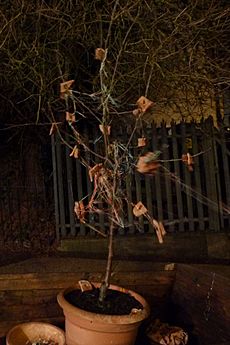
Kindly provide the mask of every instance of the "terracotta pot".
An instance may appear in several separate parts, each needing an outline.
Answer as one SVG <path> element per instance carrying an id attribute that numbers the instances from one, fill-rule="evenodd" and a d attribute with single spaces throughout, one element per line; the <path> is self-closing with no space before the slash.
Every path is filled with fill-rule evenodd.
<path id="1" fill-rule="evenodd" d="M 19 324 L 12 328 L 8 333 L 6 337 L 6 345 L 25 345 L 42 339 L 43 340 L 52 341 L 60 345 L 65 345 L 65 333 L 59 328 L 55 326 L 48 323 L 38 322 L 30 322 L 26 323 Z"/>
<path id="2" fill-rule="evenodd" d="M 66 341 L 67 345 L 134 345 L 139 326 L 143 320 L 149 316 L 150 309 L 145 299 L 138 294 L 130 290 L 126 290 L 120 287 L 114 285 L 110 285 L 109 289 L 112 289 L 128 293 L 137 299 L 143 306 L 143 310 L 127 315 L 106 315 L 89 312 L 76 307 L 67 302 L 64 296 L 67 293 L 79 287 L 73 287 L 65 290 L 58 294 L 57 298 L 59 304 L 62 308 L 65 316 Z M 92 284 L 96 287 L 100 287 L 100 284 L 94 283 Z"/>

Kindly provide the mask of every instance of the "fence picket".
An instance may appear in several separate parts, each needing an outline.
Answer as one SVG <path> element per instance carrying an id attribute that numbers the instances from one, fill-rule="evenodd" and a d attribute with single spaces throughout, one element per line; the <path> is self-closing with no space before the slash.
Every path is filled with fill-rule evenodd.
<path id="1" fill-rule="evenodd" d="M 229 192 L 223 193 L 223 183 L 227 191 L 230 187 L 229 162 L 229 152 L 223 137 L 219 138 L 213 132 L 213 128 L 211 122 L 205 121 L 198 131 L 194 124 L 187 124 L 183 123 L 179 125 L 171 124 L 170 133 L 165 126 L 158 128 L 152 123 L 151 128 L 151 134 L 148 149 L 154 151 L 158 150 L 162 151 L 161 159 L 165 160 L 163 164 L 165 169 L 161 168 L 154 176 L 146 176 L 134 171 L 125 177 L 123 186 L 128 202 L 124 207 L 123 220 L 126 228 L 118 230 L 119 235 L 136 233 L 136 226 L 141 232 L 146 230 L 146 221 L 143 217 L 135 218 L 132 211 L 134 203 L 141 201 L 147 206 L 150 215 L 159 221 L 163 221 L 169 227 L 169 231 L 184 231 L 187 227 L 190 232 L 196 229 L 203 230 L 209 227 L 213 230 L 219 230 L 221 220 L 221 226 L 226 225 L 229 217 L 220 210 L 222 198 L 228 205 L 230 201 Z M 63 153 L 64 145 L 60 144 L 60 139 L 56 138 L 56 141 L 52 138 L 54 173 L 54 192 L 56 212 L 57 232 L 61 238 L 67 236 L 67 229 L 66 219 L 70 219 L 71 236 L 78 235 L 73 228 L 73 218 L 65 212 L 71 212 L 73 201 L 73 194 L 77 196 L 79 200 L 85 197 L 91 198 L 93 185 L 89 180 L 87 171 L 84 178 L 83 169 L 79 161 L 73 162 L 69 156 L 69 152 L 65 147 L 66 157 L 66 167 L 63 167 Z M 204 154 L 195 157 L 194 172 L 190 172 L 185 164 L 180 161 L 181 155 L 188 152 L 195 155 L 204 149 Z M 108 225 L 102 212 L 97 218 L 91 212 L 89 222 L 95 226 L 107 230 Z M 87 127 L 83 132 L 92 150 L 99 152 L 99 145 L 95 138 L 95 132 L 88 133 Z M 99 161 L 94 157 L 94 163 L 91 162 L 92 154 L 83 152 L 84 157 L 88 164 L 95 164 Z M 86 227 L 82 224 L 74 224 L 80 228 L 79 235 L 86 234 Z M 118 135 L 126 142 L 127 133 L 121 129 Z M 218 172 L 220 158 L 224 173 Z M 140 148 L 135 148 L 135 157 L 140 153 Z M 191 143 L 190 147 L 186 146 L 186 141 L 189 137 Z M 133 142 L 137 140 L 139 133 L 133 137 Z M 71 183 L 76 190 L 71 193 Z M 153 231 L 152 227 L 148 224 L 148 231 Z M 91 230 L 87 229 L 87 233 L 96 234 Z M 75 168 L 71 168 L 71 164 L 75 164 Z M 76 171 L 76 176 L 73 175 L 72 171 Z M 221 151 L 221 158 L 217 153 Z M 224 182 L 219 180 L 224 178 Z M 68 202 L 64 199 L 68 197 Z"/>
<path id="2" fill-rule="evenodd" d="M 170 157 L 169 156 L 169 147 L 167 137 L 167 130 L 165 125 L 163 125 L 162 128 L 162 143 L 163 149 L 162 147 L 163 153 L 163 158 L 165 161 L 164 166 L 167 170 L 164 170 L 164 179 L 166 190 L 166 201 L 167 211 L 169 226 L 169 231 L 172 232 L 173 230 L 173 218 L 174 220 L 173 213 L 173 209 L 172 192 L 172 188 L 170 176 L 170 164 L 168 161 Z"/>
<path id="3" fill-rule="evenodd" d="M 227 144 L 228 140 L 226 137 L 224 132 L 222 132 L 222 135 L 218 138 L 217 143 L 220 147 L 221 152 L 221 156 L 222 170 L 218 169 L 220 186 L 219 187 L 219 201 L 224 200 L 225 205 L 230 205 L 230 172 L 229 174 L 230 166 L 230 152 L 227 147 Z M 229 226 L 230 224 L 230 211 L 228 215 L 226 215 L 226 210 L 224 213 L 223 209 L 223 205 L 220 204 L 220 209 L 222 217 L 220 218 L 223 220 L 222 227 L 226 226 L 224 225 L 224 219 L 228 220 L 226 225 Z"/>
<path id="4" fill-rule="evenodd" d="M 132 175 L 130 174 L 128 174 L 125 179 L 126 191 L 127 199 L 128 203 L 127 207 L 128 211 L 128 231 L 131 235 L 132 234 L 135 232 L 134 226 L 134 222 L 133 207 L 131 204 L 133 202 L 132 197 Z"/>
<path id="5" fill-rule="evenodd" d="M 209 227 L 212 231 L 216 231 L 220 230 L 218 211 L 217 207 L 218 203 L 216 187 L 216 167 L 213 156 L 214 154 L 214 149 L 213 145 L 215 145 L 213 135 L 212 129 L 213 125 L 209 118 L 205 123 L 204 129 L 203 134 L 204 132 L 204 139 L 203 143 L 205 152 L 204 157 L 205 174 L 207 194 L 208 200 L 207 204 L 208 208 Z"/>
<path id="6" fill-rule="evenodd" d="M 89 178 L 88 171 L 87 167 L 86 169 L 86 180 L 87 192 L 88 200 L 90 200 L 93 190 L 92 184 Z M 90 144 L 89 133 L 88 128 L 85 128 L 84 132 L 83 130 L 83 135 L 86 139 L 86 145 L 89 146 Z M 91 166 L 92 166 L 91 159 L 91 154 L 88 152 L 86 152 L 85 155 L 85 159 L 88 165 Z M 93 213 L 90 213 L 89 216 L 89 223 L 94 225 L 94 226 L 98 224 L 95 224 L 95 218 Z M 94 231 L 90 229 L 89 232 L 89 234 L 94 236 L 96 235 L 95 231 Z M 82 185 L 82 180 L 81 183 Z"/>
<path id="7" fill-rule="evenodd" d="M 51 137 L 52 152 L 52 156 L 53 174 L 53 180 L 54 196 L 55 214 L 56 237 L 58 241 L 60 236 L 59 227 L 59 219 L 58 200 L 58 190 L 57 177 L 57 173 L 56 154 L 56 150 L 55 137 L 53 133 Z M 57 141 L 57 136 L 56 139 Z"/>
<path id="8" fill-rule="evenodd" d="M 153 216 L 153 201 L 152 197 L 153 193 L 152 188 L 152 182 L 153 180 L 151 176 L 145 176 L 145 184 L 146 200 L 147 208 L 150 215 L 151 216 Z"/>
<path id="9" fill-rule="evenodd" d="M 202 195 L 201 180 L 201 176 L 200 161 L 201 157 L 197 156 L 194 160 L 194 171 L 195 183 L 195 187 L 198 193 Z M 204 230 L 205 227 L 204 218 L 203 204 L 196 199 L 196 200 L 193 201 L 196 202 L 198 218 L 199 230 Z M 191 126 L 192 142 L 192 147 L 193 155 L 195 155 L 199 153 L 198 143 L 198 139 L 199 135 L 195 130 L 195 126 L 194 122 Z"/>
<path id="10" fill-rule="evenodd" d="M 70 233 L 72 237 L 76 236 L 76 229 L 75 225 L 74 212 L 73 213 L 74 207 L 73 187 L 73 166 L 70 157 L 71 150 L 66 144 L 65 148 L 66 168 L 67 189 L 68 199 L 69 218 L 70 222 Z M 67 134 L 65 137 L 66 142 L 68 139 Z"/>
<path id="11" fill-rule="evenodd" d="M 83 193 L 82 178 L 82 166 L 79 160 L 77 158 L 76 161 L 76 178 L 77 184 L 76 189 L 77 187 L 77 193 L 78 201 L 82 201 L 80 200 L 84 197 Z M 85 225 L 81 223 L 80 224 L 80 233 L 81 235 L 85 235 L 86 233 Z"/>
<path id="12" fill-rule="evenodd" d="M 178 147 L 178 140 L 176 131 L 176 127 L 175 123 L 172 123 L 172 128 L 171 126 L 172 132 L 172 146 L 174 163 L 174 169 L 176 177 L 179 177 L 180 175 L 180 164 L 178 160 L 179 156 Z M 184 216 L 183 207 L 182 194 L 181 185 L 175 180 L 176 197 L 177 203 L 177 207 L 178 219 L 182 221 L 179 222 L 178 228 L 179 226 L 179 231 L 184 231 L 184 222 L 182 222 Z"/>
<path id="13" fill-rule="evenodd" d="M 135 185 L 136 189 L 135 187 L 136 193 L 136 200 L 137 202 L 142 201 L 142 197 L 141 184 L 140 174 L 136 172 L 135 173 Z M 144 221 L 143 216 L 139 217 L 138 218 L 138 222 L 139 224 L 138 229 L 141 233 L 144 229 Z"/>
<path id="14" fill-rule="evenodd" d="M 163 207 L 162 198 L 161 181 L 160 174 L 158 170 L 155 176 L 154 175 L 155 188 L 156 196 L 155 194 L 157 209 L 157 216 L 155 213 L 154 218 L 156 218 L 160 221 L 163 221 L 164 217 L 163 216 Z M 153 123 L 152 128 L 152 147 L 153 151 L 157 151 L 155 150 L 159 149 L 159 143 L 157 131 L 156 127 Z"/>
<path id="15" fill-rule="evenodd" d="M 58 135 L 56 138 L 56 154 L 57 174 L 58 194 L 59 208 L 60 226 L 61 232 L 61 236 L 64 237 L 67 235 L 66 228 L 65 206 L 65 201 L 64 192 L 63 187 L 64 189 L 63 182 L 63 165 L 62 154 L 60 137 Z"/>
<path id="16" fill-rule="evenodd" d="M 105 231 L 105 218 L 103 210 L 103 204 L 101 203 L 100 202 L 97 206 L 97 207 L 100 211 L 98 215 L 98 222 L 99 230 L 103 232 Z M 98 133 L 98 130 L 96 129 L 93 131 L 92 131 L 90 139 L 92 139 L 92 149 L 94 152 L 98 152 L 97 144 L 99 142 L 97 141 L 99 136 L 101 136 L 101 133 Z M 96 155 L 95 159 L 95 163 L 97 164 L 102 162 L 101 161 Z"/>
<path id="17" fill-rule="evenodd" d="M 183 168 L 183 173 L 186 186 L 190 187 L 187 189 L 186 190 L 186 197 L 187 205 L 188 219 L 189 229 L 190 231 L 194 231 L 194 223 L 193 206 L 193 202 L 190 191 L 191 185 L 191 173 L 188 169 L 188 167 L 184 165 Z M 189 151 L 187 147 L 186 146 L 186 127 L 184 122 L 182 123 L 181 124 L 182 144 L 182 154 L 190 153 L 187 151 Z"/>

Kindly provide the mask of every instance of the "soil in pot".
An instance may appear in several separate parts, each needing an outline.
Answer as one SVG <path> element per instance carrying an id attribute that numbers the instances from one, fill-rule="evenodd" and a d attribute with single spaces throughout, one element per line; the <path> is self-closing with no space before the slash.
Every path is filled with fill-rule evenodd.
<path id="1" fill-rule="evenodd" d="M 143 309 L 142 304 L 129 294 L 116 290 L 109 289 L 107 292 L 107 295 L 103 303 L 99 303 L 99 296 L 100 288 L 94 288 L 91 290 L 84 291 L 78 290 L 73 290 L 69 292 L 65 295 L 65 299 L 71 304 L 81 309 L 91 312 L 100 314 L 111 315 L 129 315 L 133 309 Z"/>

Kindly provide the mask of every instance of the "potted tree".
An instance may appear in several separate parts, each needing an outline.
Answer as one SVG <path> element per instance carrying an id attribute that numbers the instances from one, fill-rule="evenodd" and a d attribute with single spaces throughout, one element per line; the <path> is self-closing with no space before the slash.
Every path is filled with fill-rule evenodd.
<path id="1" fill-rule="evenodd" d="M 159 166 L 157 152 L 148 152 L 132 159 L 130 157 L 130 148 L 133 136 L 143 114 L 153 106 L 153 102 L 143 96 L 138 99 L 136 109 L 133 109 L 132 115 L 134 124 L 132 132 L 126 144 L 122 144 L 111 136 L 113 121 L 110 111 L 110 86 L 108 85 L 107 60 L 108 51 L 97 47 L 95 57 L 100 63 L 100 90 L 97 94 L 100 98 L 100 109 L 102 116 L 94 114 L 100 130 L 103 143 L 104 152 L 100 155 L 93 152 L 100 160 L 97 164 L 90 162 L 89 164 L 84 158 L 84 152 L 90 150 L 79 131 L 76 121 L 77 98 L 71 87 L 74 80 L 61 83 L 60 90 L 61 98 L 65 100 L 66 108 L 66 120 L 74 137 L 74 145 L 71 155 L 78 159 L 86 166 L 90 179 L 94 186 L 93 191 L 86 206 L 85 200 L 79 200 L 75 202 L 74 212 L 79 220 L 90 228 L 103 236 L 108 236 L 108 252 L 107 263 L 104 278 L 101 283 L 79 282 L 77 286 L 72 287 L 58 294 L 58 303 L 64 309 L 67 345 L 97 344 L 104 345 L 110 344 L 129 345 L 134 344 L 140 323 L 149 316 L 149 307 L 145 299 L 136 293 L 110 284 L 113 253 L 113 241 L 115 229 L 124 226 L 121 215 L 123 204 L 129 202 L 122 188 L 121 182 L 127 172 L 131 169 L 136 169 L 141 173 L 153 175 Z M 145 216 L 151 223 L 155 229 L 160 243 L 162 243 L 165 232 L 163 224 L 150 217 L 146 208 L 141 202 L 133 205 L 133 212 L 136 217 Z M 87 220 L 88 213 L 103 211 L 97 204 L 103 205 L 103 210 L 109 221 L 108 235 L 103 233 Z M 138 139 L 137 147 L 142 148 L 146 146 L 146 138 L 142 137 Z"/>

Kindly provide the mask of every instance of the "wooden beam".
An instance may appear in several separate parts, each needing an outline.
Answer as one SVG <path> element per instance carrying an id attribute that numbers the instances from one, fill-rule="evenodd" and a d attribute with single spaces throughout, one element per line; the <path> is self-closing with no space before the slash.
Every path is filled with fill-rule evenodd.
<path id="1" fill-rule="evenodd" d="M 150 234 L 121 237 L 116 237 L 114 241 L 114 252 L 117 259 L 143 260 L 174 261 L 188 260 L 191 262 L 198 262 L 207 259 L 208 254 L 207 249 L 206 237 L 204 233 L 199 234 L 191 233 L 193 234 L 185 233 L 167 234 L 164 238 L 164 243 L 160 245 L 157 239 L 155 233 Z M 84 238 L 75 238 L 77 239 L 66 240 L 62 240 L 60 245 L 59 250 L 63 252 L 71 252 L 78 256 L 100 258 L 105 257 L 107 250 L 107 240 L 96 238 L 92 239 Z"/>

